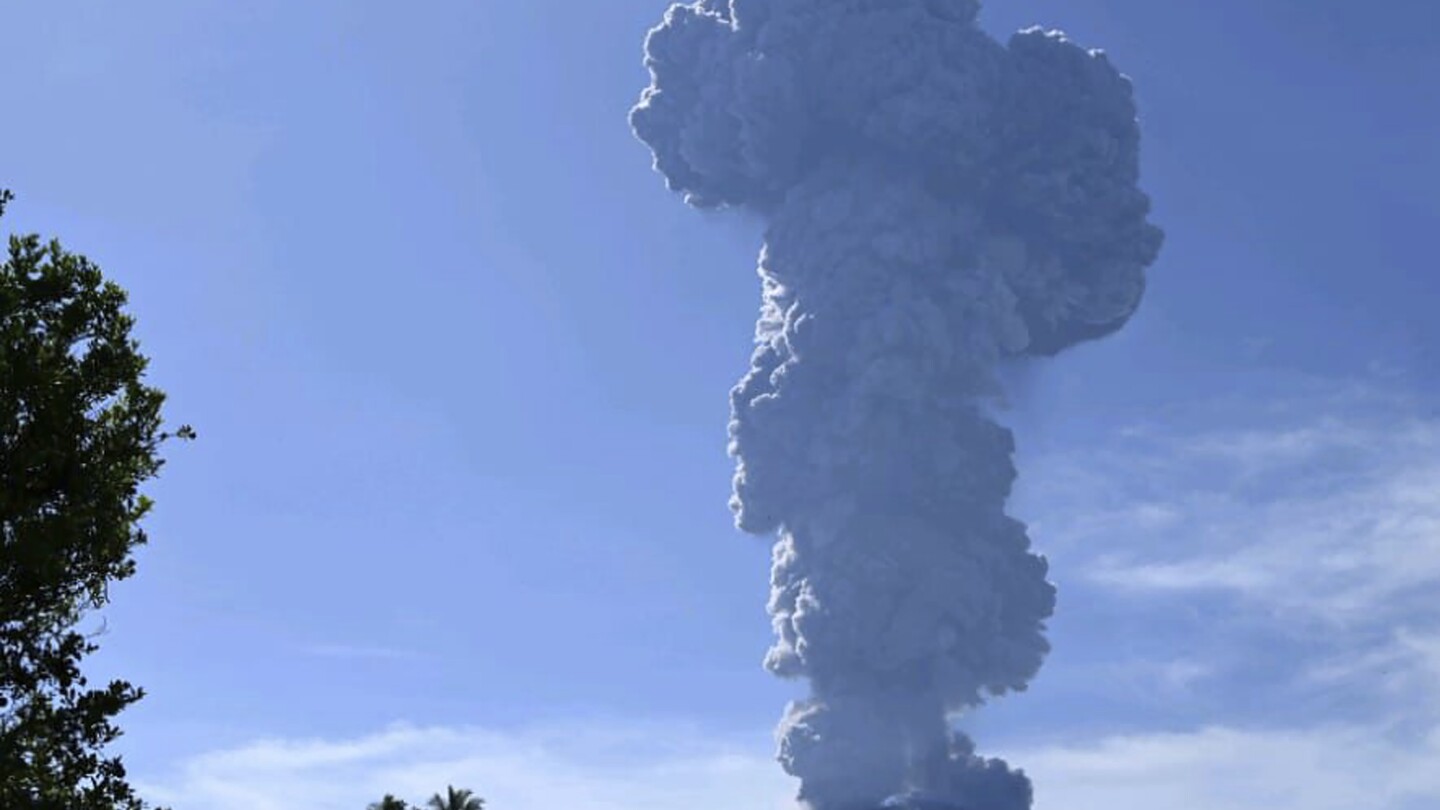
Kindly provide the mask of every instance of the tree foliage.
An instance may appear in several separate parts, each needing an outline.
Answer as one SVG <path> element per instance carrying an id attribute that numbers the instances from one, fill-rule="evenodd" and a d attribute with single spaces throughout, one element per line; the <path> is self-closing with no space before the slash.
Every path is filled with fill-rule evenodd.
<path id="1" fill-rule="evenodd" d="M 0 807 L 30 810 L 137 810 L 143 806 L 128 783 L 119 757 L 107 757 L 103 750 L 121 734 L 113 718 L 144 695 L 141 689 L 121 680 L 93 689 L 79 668 L 82 658 L 96 649 L 95 641 L 75 629 L 83 614 L 108 602 L 108 586 L 135 573 L 134 550 L 148 539 L 138 524 L 152 506 L 138 487 L 160 471 L 159 445 L 173 434 L 161 432 L 162 392 L 142 382 L 147 363 L 131 333 L 133 318 L 125 312 L 126 294 L 85 257 L 65 251 L 58 242 L 33 235 L 11 237 L 0 273 Z M 195 433 L 185 426 L 172 435 L 191 439 Z M 0 214 L 11 196 L 0 190 Z"/>
<path id="2" fill-rule="evenodd" d="M 476 796 L 473 791 L 465 789 L 458 789 L 452 786 L 447 786 L 447 794 L 443 796 L 437 793 L 428 800 L 427 807 L 433 810 L 483 810 L 484 800 Z"/>
<path id="3" fill-rule="evenodd" d="M 485 803 L 483 799 L 475 795 L 474 791 L 447 786 L 446 794 L 435 793 L 424 805 L 425 810 L 484 810 Z M 368 810 L 411 810 L 411 806 L 404 801 L 387 793 L 381 801 L 372 803 L 368 806 Z"/>

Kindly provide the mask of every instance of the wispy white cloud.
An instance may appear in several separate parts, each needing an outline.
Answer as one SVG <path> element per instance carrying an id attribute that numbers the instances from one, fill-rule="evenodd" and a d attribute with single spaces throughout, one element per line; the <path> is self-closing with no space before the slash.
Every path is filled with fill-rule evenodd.
<path id="1" fill-rule="evenodd" d="M 1392 741 L 1399 732 L 1428 735 L 1440 724 L 1440 521 L 1440 412 L 1380 389 L 1351 386 L 1309 392 L 1307 397 L 1265 402 L 1195 403 L 1155 421 L 1115 431 L 1078 452 L 1030 461 L 1033 483 L 1023 508 L 1038 516 L 1035 535 L 1056 559 L 1055 569 L 1088 598 L 1118 599 L 1117 614 L 1147 618 L 1126 626 L 1164 634 L 1169 627 L 1202 632 L 1205 638 L 1154 647 L 1204 664 L 1204 673 L 1172 691 L 1177 704 L 1196 698 L 1161 723 L 1202 716 L 1217 724 L 1240 722 L 1263 730 L 1310 716 L 1315 722 L 1344 723 L 1367 717 L 1377 728 L 1343 727 L 1356 738 Z M 1117 660 L 1110 688 L 1158 696 L 1169 660 Z M 1235 732 L 1240 742 L 1263 738 L 1287 751 L 1337 733 L 1334 726 L 1317 730 Z M 1406 747 L 1380 748 L 1371 743 L 1378 768 L 1407 769 Z M 1171 751 L 1180 739 L 1199 745 L 1210 736 L 1145 737 Z M 1131 716 L 1127 728 L 1145 720 Z"/>
<path id="2" fill-rule="evenodd" d="M 1252 730 L 1216 727 L 1181 733 L 1117 736 L 1065 745 L 1012 750 L 1006 754 L 1025 767 L 1037 784 L 1036 810 L 1113 810 L 1117 808 L 1164 808 L 1168 810 L 1354 810 L 1419 810 L 1440 805 L 1440 735 L 1433 733 L 1416 738 L 1399 738 L 1383 728 L 1331 726 L 1294 730 Z"/>
<path id="3" fill-rule="evenodd" d="M 386 792 L 418 800 L 449 784 L 472 786 L 497 810 L 553 810 L 561 807 L 594 810 L 778 810 L 792 807 L 793 785 L 772 761 L 762 740 L 718 744 L 694 726 L 581 730 L 569 737 L 559 732 L 506 733 L 480 729 L 398 726 L 353 740 L 268 740 L 192 758 L 168 777 L 147 779 L 141 786 L 148 797 L 190 810 L 359 810 Z M 1265 810 L 1418 810 L 1440 804 L 1440 733 L 1402 737 L 1383 727 L 1322 726 L 1314 728 L 1273 730 L 1214 727 L 1185 732 L 1110 736 L 1050 745 L 1016 746 L 1002 753 L 1030 774 L 1037 784 L 1037 810 L 1111 810 L 1118 808 Z"/>
<path id="4" fill-rule="evenodd" d="M 1400 627 L 1383 641 L 1362 650 L 1333 655 L 1316 661 L 1303 670 L 1301 678 L 1305 685 L 1323 689 L 1347 689 L 1356 684 L 1369 684 L 1389 700 L 1396 718 L 1440 723 L 1440 631 Z"/>
<path id="5" fill-rule="evenodd" d="M 1440 584 L 1440 419 L 1389 400 L 1356 401 L 1354 392 L 1256 411 L 1259 424 L 1175 431 L 1152 425 L 1129 430 L 1081 458 L 1044 460 L 1056 469 L 1046 490 L 1034 496 L 1043 541 L 1053 541 L 1070 564 L 1108 588 L 1139 592 L 1206 591 L 1231 594 L 1291 618 L 1345 627 L 1388 621 L 1407 615 Z"/>
<path id="6" fill-rule="evenodd" d="M 1215 675 L 1215 668 L 1213 664 L 1190 659 L 1176 659 L 1162 662 L 1139 662 L 1128 669 L 1140 672 L 1154 684 L 1162 695 L 1170 695 L 1188 691 L 1197 683 Z"/>
<path id="7" fill-rule="evenodd" d="M 560 807 L 593 810 L 720 810 L 780 808 L 788 806 L 793 787 L 768 754 L 763 739 L 742 744 L 713 739 L 686 725 L 630 725 L 519 732 L 466 728 L 397 726 L 355 739 L 261 740 L 241 747 L 202 754 L 185 761 L 170 773 L 141 774 L 137 783 L 148 800 L 186 810 L 360 810 L 387 792 L 417 801 L 450 784 L 473 788 L 498 810 L 553 810 Z"/>

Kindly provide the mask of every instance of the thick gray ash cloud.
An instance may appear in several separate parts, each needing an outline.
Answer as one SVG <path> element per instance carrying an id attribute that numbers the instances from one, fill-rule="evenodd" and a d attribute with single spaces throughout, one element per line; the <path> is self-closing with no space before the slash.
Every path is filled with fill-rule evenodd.
<path id="1" fill-rule="evenodd" d="M 671 7 L 645 44 L 652 81 L 630 119 L 670 187 L 698 208 L 743 208 L 764 216 L 767 226 L 759 267 L 764 296 L 750 371 L 732 392 L 731 452 L 738 462 L 732 506 L 742 530 L 776 536 L 770 605 L 776 636 L 765 665 L 780 676 L 809 679 L 810 697 L 789 707 L 779 729 L 780 763 L 801 780 L 801 801 L 816 810 L 872 810 L 880 805 L 1005 810 L 1030 807 L 1031 787 L 1023 773 L 975 755 L 971 741 L 952 730 L 950 718 L 992 696 L 1025 689 L 1049 649 L 1043 633 L 1056 595 L 1021 523 L 1004 513 L 1014 476 L 1012 434 L 986 416 L 1000 363 L 1026 355 L 1047 355 L 1118 330 L 1135 311 L 1162 240 L 1137 181 L 1139 136 L 1130 84 L 1101 53 L 1080 48 L 1055 31 L 1025 30 L 1000 45 L 976 26 L 976 0 L 707 0 Z"/>

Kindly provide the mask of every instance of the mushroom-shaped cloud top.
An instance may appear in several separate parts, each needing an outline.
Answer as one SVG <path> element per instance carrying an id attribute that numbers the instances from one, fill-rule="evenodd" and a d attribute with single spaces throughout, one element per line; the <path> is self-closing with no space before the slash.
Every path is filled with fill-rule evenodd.
<path id="1" fill-rule="evenodd" d="M 742 207 L 772 213 L 792 189 L 818 172 L 842 172 L 844 166 L 877 167 L 925 177 L 928 193 L 981 213 L 986 225 L 980 244 L 957 244 L 958 259 L 984 263 L 1008 283 L 1029 334 L 1021 352 L 1046 355 L 1117 330 L 1135 310 L 1144 290 L 1144 270 L 1157 256 L 1162 236 L 1147 220 L 1150 199 L 1139 189 L 1139 133 L 1130 84 L 1101 52 L 1081 48 L 1057 32 L 1034 29 L 1018 32 L 1004 47 L 978 28 L 974 0 L 708 0 L 672 7 L 647 41 L 647 63 L 653 79 L 632 115 L 632 124 L 670 186 L 697 207 Z"/>

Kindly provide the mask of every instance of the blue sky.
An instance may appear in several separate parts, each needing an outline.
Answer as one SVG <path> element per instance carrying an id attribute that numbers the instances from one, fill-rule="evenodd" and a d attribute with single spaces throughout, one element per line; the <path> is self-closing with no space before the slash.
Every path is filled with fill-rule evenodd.
<path id="1" fill-rule="evenodd" d="M 639 46 L 665 5 L 651 0 L 387 3 L 336 0 L 101 4 L 59 1 L 5 6 L 0 181 L 17 192 L 4 226 L 60 236 L 126 286 L 172 420 L 194 423 L 202 438 L 170 454 L 138 577 L 116 589 L 96 673 L 130 677 L 152 694 L 124 717 L 126 761 L 150 795 L 183 810 L 358 807 L 389 789 L 415 798 L 449 782 L 474 786 L 500 810 L 572 805 L 599 808 L 785 806 L 790 786 L 770 760 L 770 728 L 795 688 L 763 673 L 768 548 L 729 528 L 725 393 L 745 367 L 757 298 L 754 224 L 688 210 L 666 191 L 624 118 L 645 81 Z M 1038 807 L 1420 808 L 1440 801 L 1440 780 L 1426 769 L 1440 754 L 1440 425 L 1434 248 L 1440 109 L 1426 102 L 1426 78 L 1440 74 L 1440 6 L 1421 0 L 1374 4 L 1229 0 L 991 0 L 983 20 L 997 35 L 1039 21 L 1106 50 L 1137 83 L 1145 135 L 1145 181 L 1169 238 L 1140 314 L 1119 336 L 1011 374 L 1021 477 L 1014 508 L 1051 559 L 1061 594 L 1052 657 L 1030 692 L 986 708 L 967 722 L 985 750 L 1005 753 L 1037 779 Z"/>

